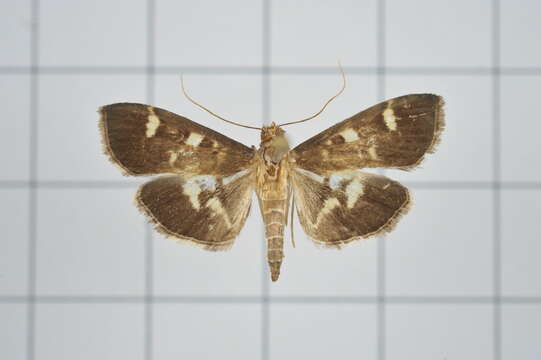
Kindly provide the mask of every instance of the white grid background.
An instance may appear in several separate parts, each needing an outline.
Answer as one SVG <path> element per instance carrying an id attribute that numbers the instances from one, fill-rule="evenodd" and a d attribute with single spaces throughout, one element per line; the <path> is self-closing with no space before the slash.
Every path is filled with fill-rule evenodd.
<path id="1" fill-rule="evenodd" d="M 0 103 L 5 116 L 0 122 L 0 218 L 3 234 L 0 244 L 0 359 L 207 359 L 211 358 L 274 359 L 298 357 L 316 359 L 541 359 L 541 234 L 538 224 L 541 205 L 540 121 L 536 111 L 541 88 L 540 3 L 536 1 L 484 0 L 250 1 L 98 0 L 94 1 L 34 0 L 0 2 Z M 101 153 L 96 110 L 101 105 L 122 101 L 147 102 L 177 112 L 247 144 L 258 144 L 258 133 L 218 122 L 180 98 L 179 74 L 183 72 L 192 95 L 225 117 L 249 124 L 290 121 L 310 115 L 341 85 L 335 64 L 340 57 L 348 75 L 348 89 L 319 119 L 288 129 L 294 145 L 381 99 L 413 92 L 434 92 L 446 97 L 447 127 L 439 150 L 413 173 L 385 172 L 412 188 L 417 204 L 386 239 L 370 239 L 339 252 L 315 249 L 296 222 L 297 249 L 288 245 L 280 282 L 271 285 L 265 262 L 261 220 L 255 210 L 233 249 L 227 253 L 208 253 L 169 241 L 151 231 L 132 204 L 133 193 L 143 179 L 123 178 Z"/>

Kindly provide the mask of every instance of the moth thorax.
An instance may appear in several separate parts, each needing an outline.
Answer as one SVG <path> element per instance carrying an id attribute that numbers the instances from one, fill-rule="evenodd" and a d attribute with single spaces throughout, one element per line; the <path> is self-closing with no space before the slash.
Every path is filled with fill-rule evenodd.
<path id="1" fill-rule="evenodd" d="M 267 127 L 263 127 L 261 134 L 261 147 L 264 151 L 263 150 L 263 155 L 265 160 L 270 161 L 276 164 L 279 163 L 286 153 L 290 150 L 288 142 L 285 133 L 285 131 L 278 126 L 273 123 Z"/>

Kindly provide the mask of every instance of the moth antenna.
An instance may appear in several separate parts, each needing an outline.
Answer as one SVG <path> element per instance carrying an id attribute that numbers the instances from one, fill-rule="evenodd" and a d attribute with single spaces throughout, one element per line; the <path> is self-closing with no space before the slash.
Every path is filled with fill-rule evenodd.
<path id="1" fill-rule="evenodd" d="M 293 216 L 294 218 L 294 209 L 295 205 L 294 201 L 294 197 L 292 197 L 292 203 L 291 218 L 290 222 L 291 230 L 291 239 L 293 248 L 295 248 L 294 231 Z"/>
<path id="2" fill-rule="evenodd" d="M 310 120 L 316 117 L 322 113 L 329 104 L 331 102 L 340 95 L 342 94 L 346 87 L 346 79 L 344 71 L 340 62 L 339 60 L 338 62 L 339 68 L 342 78 L 342 86 L 338 93 L 336 94 L 326 101 L 322 108 L 316 113 L 313 115 L 307 118 L 301 120 L 279 124 L 279 126 L 283 126 L 300 123 L 303 122 Z"/>
<path id="3" fill-rule="evenodd" d="M 186 98 L 188 100 L 193 104 L 212 115 L 213 116 L 226 122 L 235 125 L 242 127 L 251 129 L 262 130 L 262 128 L 245 125 L 228 120 L 220 116 L 197 102 L 189 96 L 185 89 L 184 84 L 183 76 L 181 73 L 181 86 L 183 94 Z"/>

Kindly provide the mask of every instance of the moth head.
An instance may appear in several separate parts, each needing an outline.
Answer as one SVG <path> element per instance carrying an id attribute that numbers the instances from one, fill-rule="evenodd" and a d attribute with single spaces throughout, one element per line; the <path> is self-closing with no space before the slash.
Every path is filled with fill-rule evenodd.
<path id="1" fill-rule="evenodd" d="M 285 131 L 278 125 L 277 126 L 274 122 L 269 126 L 264 126 L 261 131 L 261 142 L 264 143 L 271 141 L 273 138 L 285 135 Z"/>
<path id="2" fill-rule="evenodd" d="M 261 133 L 261 147 L 265 149 L 265 157 L 272 162 L 277 163 L 282 159 L 283 155 L 289 151 L 289 144 L 287 140 L 285 131 L 278 125 L 273 122 L 270 126 L 263 126 Z"/>

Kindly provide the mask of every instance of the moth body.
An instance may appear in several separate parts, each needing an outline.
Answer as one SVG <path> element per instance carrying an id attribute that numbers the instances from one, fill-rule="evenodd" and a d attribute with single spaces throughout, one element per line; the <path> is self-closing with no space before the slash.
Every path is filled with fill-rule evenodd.
<path id="1" fill-rule="evenodd" d="M 265 235 L 267 243 L 267 258 L 271 274 L 272 281 L 276 281 L 279 277 L 283 256 L 283 246 L 284 230 L 287 224 L 287 217 L 291 192 L 289 181 L 288 155 L 289 147 L 284 130 L 274 124 L 263 128 L 261 134 L 261 144 L 257 154 L 257 172 L 256 191 L 265 226 Z"/>

